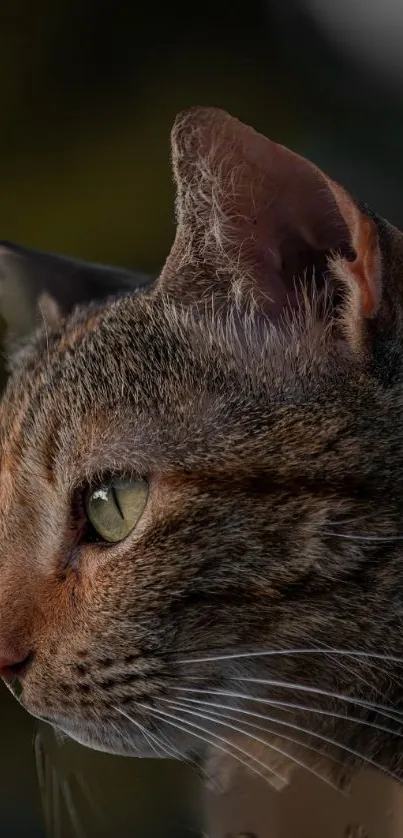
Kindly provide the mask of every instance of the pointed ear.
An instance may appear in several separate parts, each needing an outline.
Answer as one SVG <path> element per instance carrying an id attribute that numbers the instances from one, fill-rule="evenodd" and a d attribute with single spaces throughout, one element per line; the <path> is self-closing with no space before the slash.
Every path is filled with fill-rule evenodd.
<path id="1" fill-rule="evenodd" d="M 316 286 L 323 284 L 329 271 L 337 286 L 346 294 L 355 329 L 360 319 L 372 317 L 378 309 L 381 295 L 381 262 L 376 225 L 343 189 L 307 160 L 271 141 L 222 111 L 210 108 L 196 108 L 178 116 L 172 132 L 172 154 L 177 193 L 177 229 L 175 241 L 163 270 L 158 287 L 185 300 L 194 301 L 212 294 L 224 299 L 234 281 L 251 290 L 260 299 L 270 319 L 276 321 L 288 310 L 299 306 L 298 281 L 305 278 L 309 287 L 314 274 Z"/>
<path id="2" fill-rule="evenodd" d="M 44 319 L 50 325 L 56 325 L 59 320 L 71 312 L 76 305 L 99 301 L 118 294 L 148 287 L 152 282 L 151 278 L 141 274 L 115 268 L 83 262 L 62 256 L 39 252 L 8 242 L 0 242 L 0 311 L 7 324 L 8 338 L 12 341 L 28 334 Z"/>

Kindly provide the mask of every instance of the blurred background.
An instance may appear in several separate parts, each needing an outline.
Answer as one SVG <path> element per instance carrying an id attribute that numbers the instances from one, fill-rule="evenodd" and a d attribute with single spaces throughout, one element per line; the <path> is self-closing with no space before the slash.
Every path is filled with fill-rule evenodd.
<path id="1" fill-rule="evenodd" d="M 0 237 L 45 250 L 152 271 L 161 267 L 173 236 L 173 193 L 169 157 L 169 131 L 176 112 L 193 104 L 221 106 L 264 133 L 306 155 L 395 224 L 403 226 L 403 3 L 397 0 L 250 0 L 237 6 L 232 0 L 206 0 L 186 3 L 127 0 L 15 0 L 0 10 Z M 1 687 L 0 836 L 75 836 L 98 835 L 175 836 L 193 834 L 199 820 L 197 783 L 181 766 L 146 764 L 91 754 L 83 749 L 55 744 L 49 731 L 40 732 Z M 44 808 L 40 800 L 38 772 L 40 781 L 46 788 Z M 109 827 L 96 825 L 99 808 Z M 99 796 L 91 810 L 94 782 Z M 74 784 L 79 773 L 82 781 L 78 792 Z M 59 798 L 64 801 L 57 815 Z"/>

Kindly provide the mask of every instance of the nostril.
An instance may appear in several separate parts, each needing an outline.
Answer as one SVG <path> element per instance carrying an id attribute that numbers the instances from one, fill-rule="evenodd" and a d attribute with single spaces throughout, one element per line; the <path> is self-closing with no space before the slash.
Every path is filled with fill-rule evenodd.
<path id="1" fill-rule="evenodd" d="M 33 659 L 33 652 L 29 652 L 25 657 L 10 656 L 5 658 L 0 657 L 0 678 L 1 678 L 7 681 L 11 681 L 16 678 L 22 678 L 26 673 Z"/>

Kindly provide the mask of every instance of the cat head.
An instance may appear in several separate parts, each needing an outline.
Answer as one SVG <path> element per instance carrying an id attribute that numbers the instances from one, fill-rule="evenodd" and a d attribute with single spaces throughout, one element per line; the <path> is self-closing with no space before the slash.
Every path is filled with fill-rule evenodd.
<path id="1" fill-rule="evenodd" d="M 402 349 L 403 239 L 399 232 L 351 198 L 346 191 L 310 163 L 217 109 L 194 109 L 177 118 L 171 139 L 177 194 L 177 233 L 159 280 L 142 294 L 126 293 L 64 313 L 63 295 L 83 301 L 74 269 L 63 261 L 65 284 L 56 283 L 59 261 L 25 262 L 33 291 L 49 276 L 55 303 L 47 304 L 48 321 L 18 356 L 1 408 L 0 533 L 0 668 L 8 684 L 18 683 L 22 705 L 91 747 L 128 754 L 201 755 L 212 746 L 281 784 L 292 760 L 311 766 L 325 757 L 331 767 L 377 760 L 391 771 L 399 771 L 396 715 L 376 734 L 382 704 L 399 710 L 402 645 L 403 381 Z M 84 272 L 96 298 L 103 271 L 88 266 Z"/>

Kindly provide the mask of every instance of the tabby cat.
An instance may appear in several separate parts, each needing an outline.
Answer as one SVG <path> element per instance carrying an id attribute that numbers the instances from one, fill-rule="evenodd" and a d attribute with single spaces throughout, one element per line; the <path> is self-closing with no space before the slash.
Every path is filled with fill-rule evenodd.
<path id="1" fill-rule="evenodd" d="M 341 784 L 363 764 L 376 764 L 395 777 L 402 777 L 403 687 L 403 236 L 310 163 L 219 110 L 198 107 L 178 116 L 172 132 L 172 155 L 177 192 L 175 241 L 159 277 L 144 288 L 145 278 L 37 254 L 4 243 L 0 256 L 2 289 L 30 286 L 32 300 L 40 296 L 44 325 L 13 354 L 11 378 L 1 407 L 0 534 L 0 672 L 25 709 L 92 748 L 135 756 L 160 755 L 188 759 L 219 778 L 236 760 L 281 788 L 296 763 Z"/>

